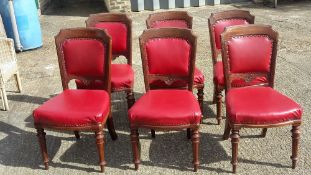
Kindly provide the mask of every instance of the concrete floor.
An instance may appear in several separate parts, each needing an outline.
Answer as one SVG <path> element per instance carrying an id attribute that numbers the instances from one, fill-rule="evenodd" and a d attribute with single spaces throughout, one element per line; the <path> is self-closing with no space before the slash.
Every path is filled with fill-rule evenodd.
<path id="1" fill-rule="evenodd" d="M 291 170 L 291 138 L 290 127 L 269 129 L 266 138 L 257 138 L 260 133 L 260 129 L 242 129 L 241 134 L 238 170 L 239 174 L 258 174 L 262 175 L 271 174 L 311 174 L 311 132 L 309 128 L 311 109 L 311 64 L 310 60 L 311 56 L 311 1 L 280 3 L 277 9 L 251 4 L 242 4 L 211 6 L 183 9 L 188 11 L 194 18 L 193 30 L 198 37 L 197 65 L 204 73 L 206 80 L 204 114 L 205 118 L 201 127 L 200 158 L 201 164 L 197 174 L 229 174 L 231 170 L 231 144 L 229 140 L 223 142 L 221 138 L 224 128 L 224 121 L 220 126 L 215 124 L 215 105 L 211 105 L 212 93 L 212 65 L 207 20 L 211 12 L 233 9 L 241 9 L 250 10 L 256 17 L 256 23 L 270 24 L 280 35 L 280 39 L 278 52 L 275 88 L 298 102 L 304 109 L 301 141 L 298 165 L 295 170 Z M 41 16 L 44 46 L 39 49 L 18 54 L 18 61 L 24 92 L 21 94 L 15 93 L 16 89 L 13 82 L 9 82 L 7 89 L 10 108 L 10 112 L 0 111 L 0 174 L 83 174 L 92 173 L 97 174 L 99 170 L 95 140 L 92 133 L 82 133 L 82 140 L 76 141 L 72 133 L 47 131 L 47 144 L 51 163 L 48 171 L 43 170 L 41 157 L 32 118 L 32 111 L 52 96 L 62 91 L 57 59 L 53 38 L 61 28 L 84 26 L 85 16 L 67 12 L 66 16 L 53 13 Z M 118 141 L 112 141 L 107 133 L 105 152 L 107 164 L 105 174 L 192 174 L 192 155 L 191 142 L 186 139 L 186 132 L 174 132 L 158 133 L 156 139 L 151 139 L 147 130 L 141 130 L 141 168 L 136 172 L 132 163 L 132 156 L 127 115 L 127 107 L 124 94 L 113 94 L 113 115 L 117 132 L 119 137 Z M 138 99 L 144 92 L 144 88 L 138 40 L 139 36 L 145 28 L 145 19 L 150 12 L 145 12 L 128 14 L 133 20 L 133 65 L 135 72 L 135 94 Z"/>

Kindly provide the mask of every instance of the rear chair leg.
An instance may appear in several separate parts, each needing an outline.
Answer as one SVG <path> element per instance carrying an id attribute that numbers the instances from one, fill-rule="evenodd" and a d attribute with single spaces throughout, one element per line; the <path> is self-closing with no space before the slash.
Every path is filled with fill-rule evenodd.
<path id="1" fill-rule="evenodd" d="M 46 132 L 45 134 L 44 129 L 40 128 L 38 128 L 37 131 L 37 135 L 40 146 L 42 156 L 44 164 L 46 170 L 50 169 L 49 168 L 48 162 L 49 162 L 47 150 L 46 143 L 46 137 L 45 139 Z"/>
<path id="2" fill-rule="evenodd" d="M 203 107 L 204 93 L 204 87 L 196 89 L 198 90 L 197 94 L 198 98 L 198 100 L 202 114 L 203 116 Z"/>
<path id="3" fill-rule="evenodd" d="M 267 128 L 263 128 L 261 133 L 261 137 L 265 137 L 267 132 Z"/>
<path id="4" fill-rule="evenodd" d="M 155 130 L 151 129 L 151 137 L 154 138 L 155 138 Z"/>
<path id="5" fill-rule="evenodd" d="M 75 136 L 78 141 L 80 138 L 80 136 L 79 131 L 74 131 Z"/>
<path id="6" fill-rule="evenodd" d="M 108 118 L 106 123 L 107 125 L 108 130 L 112 140 L 115 141 L 113 140 L 117 140 L 118 137 L 114 127 L 113 117 L 112 119 L 111 113 Z"/>
<path id="7" fill-rule="evenodd" d="M 221 123 L 222 118 L 221 114 L 222 106 L 222 95 L 221 91 L 218 91 L 217 96 L 217 100 L 216 104 L 217 108 L 217 124 L 220 125 Z"/>
<path id="8" fill-rule="evenodd" d="M 229 139 L 231 129 L 228 119 L 226 119 L 225 130 L 223 136 L 223 140 L 225 140 Z"/>
<path id="9" fill-rule="evenodd" d="M 187 138 L 190 139 L 191 139 L 191 132 L 190 128 L 187 128 Z"/>
<path id="10" fill-rule="evenodd" d="M 133 91 L 132 90 L 127 92 L 125 93 L 127 93 L 127 97 L 125 98 L 127 98 L 128 108 L 129 109 L 132 107 L 135 102 L 135 99 Z"/>
<path id="11" fill-rule="evenodd" d="M 298 159 L 298 148 L 300 136 L 300 133 L 299 126 L 292 126 L 292 131 L 291 129 L 292 135 L 292 157 L 291 155 L 292 163 L 292 169 L 295 169 L 296 168 L 296 164 Z"/>

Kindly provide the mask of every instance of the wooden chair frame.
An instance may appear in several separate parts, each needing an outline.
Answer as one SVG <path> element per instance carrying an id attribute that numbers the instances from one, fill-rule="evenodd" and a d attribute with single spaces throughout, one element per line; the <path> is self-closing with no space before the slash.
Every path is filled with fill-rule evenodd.
<path id="1" fill-rule="evenodd" d="M 222 20 L 239 19 L 245 19 L 250 24 L 254 24 L 255 16 L 251 15 L 249 11 L 239 10 L 227 10 L 229 11 L 225 11 L 214 13 L 212 13 L 208 20 L 208 24 L 210 35 L 210 42 L 212 54 L 212 58 L 213 68 L 214 70 L 215 65 L 217 62 L 218 55 L 221 54 L 221 50 L 216 47 L 215 35 L 214 26 L 217 22 Z M 218 122 L 218 124 L 220 124 L 222 119 L 221 113 L 222 109 L 221 104 L 222 106 L 222 92 L 224 89 L 224 87 L 214 82 L 214 87 L 213 102 L 216 103 L 217 107 L 217 116 L 216 118 Z"/>
<path id="2" fill-rule="evenodd" d="M 105 74 L 101 79 L 105 79 L 105 89 L 110 97 L 110 77 L 111 69 L 110 71 L 111 53 L 111 41 L 110 37 L 104 31 L 97 29 L 75 28 L 70 29 L 64 29 L 60 30 L 59 34 L 55 36 L 55 41 L 57 52 L 59 64 L 61 78 L 63 90 L 69 89 L 68 84 L 72 79 L 78 79 L 84 82 L 88 82 L 96 79 L 93 77 L 86 77 L 78 76 L 70 74 L 66 71 L 65 62 L 62 46 L 64 41 L 68 40 L 81 39 L 92 39 L 97 40 L 103 43 L 106 51 L 105 54 L 105 65 L 104 70 Z M 106 163 L 104 159 L 104 135 L 103 130 L 105 126 L 106 121 L 99 124 L 80 126 L 69 126 L 63 127 L 48 125 L 44 125 L 37 123 L 34 124 L 37 131 L 37 134 L 40 146 L 45 167 L 47 170 L 49 166 L 48 164 L 49 160 L 46 145 L 46 140 L 45 136 L 46 134 L 44 131 L 45 128 L 55 130 L 63 130 L 74 131 L 76 138 L 79 139 L 79 131 L 88 131 L 95 132 L 97 146 L 99 155 L 101 171 L 102 172 L 104 171 L 104 167 Z M 117 135 L 115 131 L 113 121 L 109 111 L 107 119 L 107 127 L 113 141 L 117 139 Z"/>
<path id="3" fill-rule="evenodd" d="M 165 12 L 160 12 L 154 13 L 149 15 L 146 21 L 147 30 L 152 28 L 152 24 L 157 21 L 176 20 L 182 20 L 186 21 L 187 25 L 188 25 L 188 29 L 192 29 L 193 19 L 193 17 L 189 15 L 189 13 L 185 11 L 163 11 Z M 202 112 L 203 112 L 203 108 L 204 92 L 204 83 L 202 84 L 194 84 L 194 88 L 198 89 L 197 90 L 197 93 L 198 99 L 200 106 Z"/>
<path id="4" fill-rule="evenodd" d="M 132 21 L 126 14 L 122 13 L 100 13 L 96 14 L 91 14 L 87 20 L 85 21 L 87 27 L 95 27 L 96 24 L 102 22 L 119 22 L 125 24 L 127 28 L 127 50 L 123 52 L 113 53 L 112 54 L 112 60 L 113 60 L 120 56 L 124 56 L 127 60 L 127 64 L 131 66 L 132 66 Z M 135 99 L 133 91 L 133 87 L 131 88 L 124 88 L 126 87 L 119 89 L 112 89 L 112 93 L 115 92 L 125 91 L 127 95 L 127 99 L 128 107 L 129 108 L 135 103 Z"/>
<path id="5" fill-rule="evenodd" d="M 258 86 L 267 86 L 273 88 L 274 84 L 275 71 L 277 50 L 278 40 L 278 33 L 271 28 L 271 26 L 263 25 L 256 25 L 243 25 L 228 27 L 222 35 L 222 57 L 224 65 L 225 81 L 226 86 L 225 87 L 227 93 L 231 88 L 235 88 L 231 83 L 233 79 L 238 78 L 246 79 L 250 80 L 254 79 L 258 75 L 262 76 L 263 75 L 267 77 L 268 83 L 261 84 Z M 273 45 L 270 64 L 270 69 L 269 73 L 254 73 L 236 74 L 230 73 L 229 60 L 228 52 L 229 54 L 228 45 L 228 41 L 233 38 L 239 37 L 250 36 L 255 36 L 264 36 L 268 38 L 273 41 Z M 231 137 L 232 147 L 232 159 L 231 163 L 233 166 L 233 173 L 236 173 L 238 150 L 238 144 L 240 136 L 238 131 L 242 128 L 263 128 L 261 135 L 263 137 L 265 137 L 268 128 L 279 127 L 288 125 L 292 125 L 292 157 L 291 155 L 292 163 L 293 170 L 296 166 L 298 151 L 298 146 L 300 134 L 299 127 L 301 124 L 301 120 L 295 120 L 277 123 L 278 124 L 262 124 L 258 125 L 254 124 L 236 124 L 230 123 L 227 118 L 226 123 L 226 127 L 224 132 L 223 139 L 225 140 L 229 138 L 230 131 L 232 131 Z"/>
<path id="6" fill-rule="evenodd" d="M 165 81 L 171 81 L 181 80 L 188 81 L 188 85 L 187 90 L 192 92 L 193 86 L 193 78 L 195 65 L 196 47 L 196 36 L 192 34 L 191 30 L 186 29 L 166 28 L 162 28 L 160 29 L 151 29 L 145 30 L 139 39 L 140 39 L 141 59 L 142 59 L 145 87 L 146 92 L 152 89 L 149 84 L 150 80 L 155 79 L 153 78 L 159 79 Z M 146 42 L 152 39 L 156 39 L 157 38 L 178 38 L 186 40 L 192 47 L 190 55 L 189 72 L 189 76 L 183 76 L 177 77 L 161 75 L 154 74 L 150 74 L 148 64 L 147 55 L 145 47 Z M 192 131 L 193 160 L 194 171 L 197 171 L 199 164 L 199 124 L 191 125 L 169 126 L 146 125 L 131 123 L 130 128 L 131 126 L 131 139 L 133 151 L 134 161 L 136 171 L 139 167 L 140 161 L 139 147 L 138 128 L 145 128 L 149 129 L 165 131 L 178 130 L 182 130 L 190 128 Z M 183 89 L 185 88 L 181 87 Z"/>
<path id="7" fill-rule="evenodd" d="M 148 29 L 152 28 L 152 24 L 157 21 L 175 20 L 182 20 L 186 21 L 189 29 L 192 29 L 192 25 L 193 17 L 188 14 L 188 12 L 184 11 L 163 11 L 165 12 L 160 12 L 154 13 L 149 15 L 146 21 L 146 23 L 147 29 Z"/>

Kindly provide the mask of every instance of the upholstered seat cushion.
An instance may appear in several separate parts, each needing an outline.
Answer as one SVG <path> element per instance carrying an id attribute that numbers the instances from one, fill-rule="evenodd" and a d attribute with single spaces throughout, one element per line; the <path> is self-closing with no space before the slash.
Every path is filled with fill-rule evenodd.
<path id="1" fill-rule="evenodd" d="M 175 126 L 195 124 L 199 124 L 201 119 L 201 111 L 198 102 L 192 93 L 192 92 L 185 90 L 149 90 L 146 94 L 141 97 L 131 108 L 128 113 L 130 122 L 132 126 L 142 125 L 147 126 Z"/>
<path id="2" fill-rule="evenodd" d="M 184 20 L 164 20 L 162 21 L 155 21 L 155 22 L 151 24 L 151 28 L 162 28 L 169 27 L 184 28 L 188 28 L 187 22 Z"/>
<path id="3" fill-rule="evenodd" d="M 36 109 L 34 110 L 33 115 L 35 124 L 54 127 L 68 127 L 92 125 L 100 123 L 105 122 L 109 113 L 110 109 L 110 99 L 109 95 L 106 91 L 100 90 L 66 90 L 58 95 L 52 98 Z"/>
<path id="4" fill-rule="evenodd" d="M 112 64 L 111 67 L 111 85 L 112 91 L 116 91 L 121 90 L 125 88 L 131 88 L 133 87 L 134 79 L 134 74 L 133 70 L 131 66 L 127 64 Z M 78 89 L 104 89 L 104 86 L 103 81 L 99 80 L 94 81 L 87 85 L 83 84 L 83 82 L 79 80 L 76 80 L 76 84 Z"/>
<path id="5" fill-rule="evenodd" d="M 225 82 L 223 65 L 222 61 L 218 61 L 214 66 L 214 82 L 219 85 L 224 86 Z"/>
<path id="6" fill-rule="evenodd" d="M 239 88 L 231 89 L 226 95 L 226 107 L 228 115 L 229 121 L 234 124 L 274 124 L 293 120 L 297 120 L 301 119 L 302 109 L 297 103 L 285 96 L 280 93 L 269 87 L 246 87 L 244 88 Z"/>
<path id="7" fill-rule="evenodd" d="M 111 87 L 113 91 L 117 91 L 122 89 L 125 88 L 131 88 L 133 87 L 134 79 L 134 72 L 131 66 L 127 64 L 112 64 L 111 67 Z"/>

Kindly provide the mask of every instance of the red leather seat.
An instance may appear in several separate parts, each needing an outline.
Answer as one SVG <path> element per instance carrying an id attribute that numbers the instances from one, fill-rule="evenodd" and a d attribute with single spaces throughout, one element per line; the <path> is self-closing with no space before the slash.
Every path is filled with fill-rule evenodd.
<path id="1" fill-rule="evenodd" d="M 223 66 L 223 62 L 221 61 L 217 61 L 215 65 L 214 66 L 214 81 L 215 83 L 220 85 L 223 86 L 224 86 L 225 82 Z"/>
<path id="2" fill-rule="evenodd" d="M 89 125 L 95 124 L 102 123 L 106 120 L 109 112 L 110 106 L 110 99 L 109 95 L 106 91 L 100 90 L 95 90 L 91 91 L 85 90 L 66 90 L 60 94 L 52 98 L 46 102 L 38 108 L 33 112 L 34 122 L 35 124 L 39 124 L 44 126 L 65 127 L 72 126 L 70 127 Z"/>
<path id="3" fill-rule="evenodd" d="M 112 91 L 124 88 L 131 88 L 133 87 L 134 79 L 134 72 L 131 66 L 127 64 L 112 64 L 111 67 L 111 85 Z"/>
<path id="4" fill-rule="evenodd" d="M 162 21 L 157 21 L 153 22 L 151 28 L 162 28 L 169 27 L 184 28 L 188 28 L 188 25 L 186 21 L 184 20 L 164 20 Z"/>
<path id="5" fill-rule="evenodd" d="M 198 102 L 194 96 L 190 91 L 184 90 L 149 90 L 145 95 L 141 97 L 129 111 L 128 113 L 129 119 L 131 124 L 141 125 L 160 126 L 174 126 L 194 124 L 200 124 L 201 116 L 201 112 L 200 107 Z"/>
<path id="6" fill-rule="evenodd" d="M 133 87 L 134 79 L 134 73 L 130 65 L 126 64 L 112 64 L 111 67 L 111 87 L 112 91 L 117 91 L 126 88 L 131 88 Z M 78 89 L 103 89 L 104 87 L 103 81 L 97 80 L 90 83 L 91 84 L 86 85 L 81 81 L 80 80 L 76 80 L 76 84 Z"/>
<path id="7" fill-rule="evenodd" d="M 232 89 L 227 93 L 226 98 L 227 109 L 228 115 L 230 122 L 237 124 L 268 124 L 279 123 L 294 120 L 300 120 L 302 113 L 302 108 L 295 102 L 289 98 L 269 87 L 248 87 L 244 88 L 238 88 Z"/>

